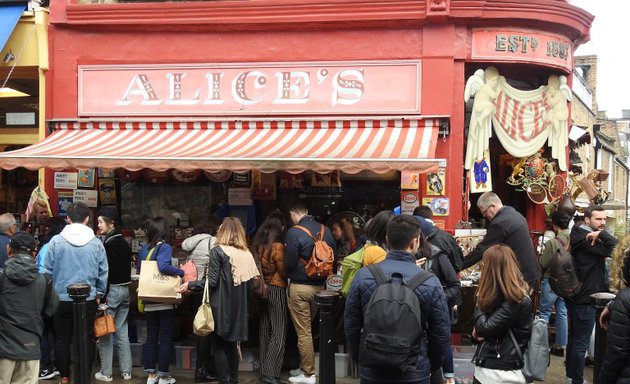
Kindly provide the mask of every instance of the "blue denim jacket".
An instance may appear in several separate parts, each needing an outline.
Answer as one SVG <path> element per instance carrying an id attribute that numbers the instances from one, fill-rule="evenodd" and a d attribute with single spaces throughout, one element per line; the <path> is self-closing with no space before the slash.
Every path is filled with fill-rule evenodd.
<path id="1" fill-rule="evenodd" d="M 108 272 L 108 264 L 105 250 L 102 242 L 94 236 L 92 229 L 82 224 L 69 224 L 60 234 L 55 236 L 50 240 L 45 260 L 44 273 L 50 274 L 54 283 L 54 288 L 59 297 L 60 301 L 72 301 L 67 292 L 67 286 L 76 283 L 88 283 L 91 287 L 87 301 L 94 300 L 97 296 L 102 297 L 107 290 Z"/>

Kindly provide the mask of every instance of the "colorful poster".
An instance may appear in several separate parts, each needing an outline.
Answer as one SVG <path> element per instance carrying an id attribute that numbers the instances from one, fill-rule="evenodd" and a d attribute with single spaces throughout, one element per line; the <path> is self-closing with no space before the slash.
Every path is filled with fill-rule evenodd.
<path id="1" fill-rule="evenodd" d="M 436 216 L 447 216 L 449 213 L 449 198 L 445 197 L 426 197 L 422 199 L 423 205 L 430 207 L 435 217 Z"/>
<path id="2" fill-rule="evenodd" d="M 58 216 L 63 217 L 65 217 L 67 213 L 67 210 L 70 204 L 72 204 L 73 200 L 73 191 L 58 191 L 57 196 L 58 194 Z"/>
<path id="3" fill-rule="evenodd" d="M 482 193 L 488 191 L 492 191 L 492 181 L 490 164 L 489 160 L 489 152 L 487 149 L 481 159 L 474 162 L 473 165 L 469 171 L 469 177 L 470 193 Z"/>
<path id="4" fill-rule="evenodd" d="M 101 205 L 117 205 L 117 198 L 115 184 L 115 180 L 112 178 L 100 178 L 99 181 L 99 199 Z"/>
<path id="5" fill-rule="evenodd" d="M 402 191 L 401 194 L 401 214 L 405 214 L 412 215 L 415 208 L 420 205 L 420 196 L 418 191 Z"/>
<path id="6" fill-rule="evenodd" d="M 445 195 L 445 172 L 446 172 L 445 168 L 439 168 L 436 172 L 432 172 L 427 174 L 427 182 L 426 195 Z"/>
<path id="7" fill-rule="evenodd" d="M 81 170 L 78 173 L 78 179 L 77 183 L 78 187 L 85 188 L 90 188 L 94 187 L 95 175 L 95 169 L 91 168 L 93 169 Z"/>
<path id="8" fill-rule="evenodd" d="M 311 185 L 313 187 L 341 187 L 341 182 L 340 171 L 333 171 L 333 172 L 322 174 L 316 172 L 312 172 Z"/>
<path id="9" fill-rule="evenodd" d="M 419 174 L 406 171 L 402 171 L 401 174 L 401 189 L 412 190 L 418 190 L 419 188 Z"/>
<path id="10" fill-rule="evenodd" d="M 259 171 L 252 171 L 252 195 L 254 199 L 263 200 L 276 200 L 276 178 L 275 173 L 263 173 Z"/>

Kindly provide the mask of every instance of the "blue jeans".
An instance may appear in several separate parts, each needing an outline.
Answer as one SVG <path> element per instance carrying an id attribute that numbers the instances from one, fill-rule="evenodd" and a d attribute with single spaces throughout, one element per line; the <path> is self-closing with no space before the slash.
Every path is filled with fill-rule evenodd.
<path id="1" fill-rule="evenodd" d="M 566 302 L 569 316 L 569 325 L 570 329 L 566 354 L 566 376 L 572 380 L 572 384 L 583 384 L 584 377 L 584 371 L 585 355 L 589 345 L 592 331 L 595 324 L 596 312 L 595 308 L 589 305 L 576 305 L 569 301 Z"/>
<path id="2" fill-rule="evenodd" d="M 175 317 L 175 309 L 167 309 L 169 310 L 151 311 L 146 311 L 145 315 L 147 326 L 147 338 L 144 347 L 144 371 L 148 373 L 156 373 L 156 358 L 157 360 L 157 372 L 158 376 L 168 376 L 171 357 L 171 353 L 173 346 L 172 338 L 173 336 L 173 328 Z M 159 342 L 159 352 L 158 349 L 158 340 Z"/>
<path id="3" fill-rule="evenodd" d="M 445 378 L 451 378 L 455 377 L 454 372 L 454 366 L 452 348 L 450 342 L 443 345 L 442 371 Z"/>
<path id="4" fill-rule="evenodd" d="M 566 347 L 567 343 L 568 334 L 567 311 L 565 301 L 554 292 L 551 288 L 547 278 L 544 278 L 542 282 L 540 301 L 540 317 L 548 323 L 551 315 L 552 307 L 555 306 L 556 313 L 555 324 L 556 330 L 554 344 L 555 342 L 556 347 Z"/>
<path id="5" fill-rule="evenodd" d="M 116 330 L 115 334 L 102 337 L 97 345 L 101 359 L 101 373 L 106 376 L 112 377 L 112 364 L 114 344 L 114 337 L 121 373 L 132 373 L 132 359 L 128 333 L 127 317 L 129 312 L 130 298 L 129 285 L 121 286 L 110 285 L 107 297 L 108 313 L 114 317 Z"/>

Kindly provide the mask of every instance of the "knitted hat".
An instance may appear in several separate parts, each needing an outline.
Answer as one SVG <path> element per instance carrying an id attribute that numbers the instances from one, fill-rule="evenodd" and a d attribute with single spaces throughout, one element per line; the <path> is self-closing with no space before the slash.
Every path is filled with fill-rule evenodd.
<path id="1" fill-rule="evenodd" d="M 28 252 L 28 253 L 36 251 L 38 247 L 38 243 L 36 239 L 31 235 L 26 232 L 22 231 L 14 234 L 11 238 L 9 243 L 9 247 L 14 250 L 19 251 Z"/>

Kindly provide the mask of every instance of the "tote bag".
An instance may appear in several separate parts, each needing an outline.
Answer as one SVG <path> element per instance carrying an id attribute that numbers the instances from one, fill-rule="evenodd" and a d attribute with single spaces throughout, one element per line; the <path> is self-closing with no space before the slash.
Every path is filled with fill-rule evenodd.
<path id="1" fill-rule="evenodd" d="M 161 303 L 180 303 L 182 300 L 182 295 L 177 292 L 182 283 L 181 277 L 177 276 L 172 276 L 160 273 L 158 266 L 157 261 L 149 260 L 150 256 L 149 254 L 146 260 L 142 260 L 139 281 L 138 298 L 146 302 Z"/>
<path id="2" fill-rule="evenodd" d="M 206 278 L 203 295 L 202 302 L 195 316 L 193 323 L 193 331 L 195 335 L 202 336 L 206 336 L 210 334 L 214 331 L 214 321 L 212 312 L 209 301 L 209 294 L 208 279 Z"/>

